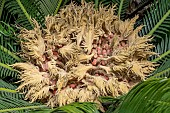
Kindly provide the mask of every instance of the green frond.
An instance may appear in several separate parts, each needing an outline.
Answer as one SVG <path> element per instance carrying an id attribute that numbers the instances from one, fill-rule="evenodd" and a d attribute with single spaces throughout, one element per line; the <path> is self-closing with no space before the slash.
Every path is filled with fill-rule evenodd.
<path id="1" fill-rule="evenodd" d="M 24 111 L 29 111 L 31 109 L 35 109 L 46 108 L 46 105 L 42 105 L 38 103 L 30 103 L 21 99 L 13 98 L 14 97 L 9 97 L 3 98 L 5 97 L 0 97 L 0 104 L 1 102 L 0 107 L 0 112 L 11 112 L 20 113 L 24 113 Z"/>
<path id="2" fill-rule="evenodd" d="M 170 27 L 168 24 L 170 24 L 168 21 L 170 19 L 168 19 L 170 15 L 169 11 L 170 9 L 170 5 L 169 0 L 158 0 L 158 2 L 155 1 L 157 0 L 155 0 L 154 4 L 150 7 L 149 11 L 145 15 L 143 19 L 143 23 L 141 24 L 145 25 L 143 29 L 141 30 L 140 35 L 143 35 L 141 36 L 148 34 L 152 35 L 152 33 L 154 37 L 154 33 L 157 34 L 156 32 L 160 33 L 159 32 L 159 30 L 164 31 L 168 30 Z M 159 36 L 158 38 L 160 38 Z M 165 26 L 167 27 L 164 27 Z"/>
<path id="3" fill-rule="evenodd" d="M 19 99 L 24 99 L 24 95 L 19 93 L 15 90 L 17 87 L 17 86 L 11 84 L 6 82 L 1 79 L 0 80 L 0 97 L 6 98 L 7 97 L 11 97 Z"/>
<path id="4" fill-rule="evenodd" d="M 143 82 L 139 84 L 130 91 L 125 98 L 120 107 L 117 108 L 114 113 L 125 113 L 126 110 L 126 113 L 169 113 L 170 111 L 170 79 L 148 79 L 148 80 Z"/>
<path id="5" fill-rule="evenodd" d="M 10 64 L 17 63 L 15 62 L 21 61 L 21 59 L 13 53 L 7 49 L 0 45 L 0 59 L 1 57 L 0 61 L 1 63 Z"/>
<path id="6" fill-rule="evenodd" d="M 19 94 L 15 89 L 16 89 L 16 86 L 9 83 L 7 83 L 1 79 L 0 80 L 0 104 L 1 102 L 0 107 L 0 112 L 13 112 L 17 113 L 19 112 L 23 113 L 25 110 L 28 111 L 31 109 L 35 109 L 39 108 L 37 109 L 44 108 L 48 108 L 44 105 L 42 105 L 38 103 L 30 103 L 27 101 L 25 101 L 23 100 L 24 96 L 23 94 Z"/>
<path id="7" fill-rule="evenodd" d="M 0 88 L 0 92 L 1 91 L 12 93 L 16 93 L 16 91 L 14 90 L 4 88 Z"/>
<path id="8" fill-rule="evenodd" d="M 153 62 L 162 63 L 168 59 L 170 58 L 170 50 L 169 50 L 165 52 L 161 55 L 153 60 L 151 61 Z"/>
<path id="9" fill-rule="evenodd" d="M 64 6 L 72 0 L 36 0 L 39 1 L 40 6 L 41 10 L 42 13 L 43 11 L 43 14 L 47 16 L 48 15 L 56 15 L 61 7 Z"/>
<path id="10" fill-rule="evenodd" d="M 112 113 L 120 104 L 124 99 L 125 97 L 125 95 L 121 95 L 123 96 L 116 97 L 116 98 L 108 96 L 100 97 L 99 100 L 101 101 L 102 105 L 106 110 L 106 112 L 104 113 Z"/>
<path id="11" fill-rule="evenodd" d="M 29 23 L 31 26 L 32 28 L 33 26 L 33 25 L 31 21 L 31 17 L 30 16 L 23 5 L 20 0 L 16 0 L 22 11 L 26 17 L 29 22 Z"/>
<path id="12" fill-rule="evenodd" d="M 31 0 L 6 0 L 5 7 L 11 14 L 16 16 L 17 17 L 15 22 L 21 26 L 27 28 L 27 29 L 31 29 L 33 25 L 32 26 L 31 18 L 35 18 L 40 24 L 43 24 L 44 20 L 44 15 L 41 11 L 39 4 L 39 1 Z"/>
<path id="13" fill-rule="evenodd" d="M 83 112 L 88 113 L 99 113 L 98 109 L 97 108 L 95 103 L 85 102 L 81 103 L 80 101 L 79 103 L 77 102 L 75 103 L 69 104 L 65 106 L 64 106 L 54 109 L 54 111 L 60 111 L 60 110 L 70 113 L 85 113 Z"/>
<path id="14" fill-rule="evenodd" d="M 15 35 L 14 33 L 15 31 L 12 27 L 4 22 L 0 22 L 0 40 L 1 38 L 0 43 L 0 77 L 1 79 L 5 79 L 6 77 L 10 77 L 14 79 L 17 79 L 18 72 L 10 67 L 9 65 L 10 65 L 17 62 L 21 61 L 21 59 L 15 54 L 20 48 L 18 43 L 17 45 L 17 40 L 18 40 Z"/>
<path id="15" fill-rule="evenodd" d="M 117 13 L 119 17 L 119 19 L 124 20 L 126 15 L 126 12 L 129 6 L 131 0 L 112 0 L 112 3 L 117 4 L 118 9 Z"/>
<path id="16" fill-rule="evenodd" d="M 95 0 L 95 9 L 98 9 L 99 4 L 99 0 Z"/>
<path id="17" fill-rule="evenodd" d="M 166 33 L 162 34 L 162 39 L 158 40 L 156 44 L 155 43 L 155 48 L 152 50 L 157 53 L 162 57 L 165 57 L 165 58 L 160 58 L 163 60 L 164 59 L 164 61 L 166 57 L 168 58 L 168 53 L 169 55 L 168 51 L 170 50 L 170 30 L 169 33 Z M 153 59 L 150 59 L 154 61 L 154 58 L 156 60 L 157 58 L 157 61 L 160 57 L 156 55 L 157 56 L 150 57 Z M 167 56 L 163 56 L 165 55 L 166 55 Z M 161 54 L 165 54 L 163 55 Z"/>
<path id="18" fill-rule="evenodd" d="M 14 90 L 18 87 L 16 86 L 6 82 L 1 79 L 0 80 L 0 88 L 5 88 L 9 89 Z M 1 89 L 0 91 L 2 91 Z"/>
<path id="19" fill-rule="evenodd" d="M 6 0 L 0 0 L 0 19 L 2 14 L 2 12 L 4 7 L 5 1 Z"/>
<path id="20" fill-rule="evenodd" d="M 125 20 L 127 10 L 130 4 L 131 0 L 99 0 L 99 1 L 102 5 L 107 6 L 112 4 L 117 4 L 116 7 L 117 5 L 117 9 L 116 12 L 119 17 L 119 19 L 124 20 Z"/>
<path id="21" fill-rule="evenodd" d="M 87 2 L 93 2 L 95 5 L 95 9 L 97 9 L 100 3 L 101 4 L 105 6 L 109 6 L 113 4 L 118 4 L 116 5 L 117 7 L 117 8 L 116 12 L 121 20 L 124 20 L 126 15 L 126 12 L 128 8 L 131 1 L 132 0 L 84 0 Z M 76 2 L 81 3 L 81 0 L 76 0 Z"/>
<path id="22" fill-rule="evenodd" d="M 155 48 L 152 50 L 160 55 L 166 52 L 170 49 L 170 39 L 169 41 L 170 35 L 170 4 L 169 0 L 160 0 L 156 1 L 156 0 L 154 2 L 145 15 L 142 20 L 142 24 L 145 26 L 143 28 L 139 33 L 140 36 L 147 35 L 152 35 L 153 37 L 152 43 L 155 45 Z M 153 56 L 149 59 L 152 60 L 156 59 L 159 57 L 156 55 L 154 56 Z"/>
<path id="23" fill-rule="evenodd" d="M 131 18 L 135 16 L 136 15 L 138 15 L 143 16 L 143 15 L 147 9 L 149 5 L 149 8 L 152 4 L 154 0 L 132 0 L 134 1 L 131 0 L 130 6 L 128 10 L 128 13 L 126 18 Z M 136 23 L 137 26 L 139 26 L 141 22 L 141 18 L 140 17 Z"/>
<path id="24" fill-rule="evenodd" d="M 161 18 L 161 20 L 153 27 L 152 30 L 148 33 L 148 35 L 153 35 L 154 32 L 159 28 L 165 20 L 170 20 L 168 19 L 170 17 L 170 10 L 167 11 L 164 16 Z M 162 28 L 163 31 L 169 31 L 168 29 L 164 28 L 165 26 Z M 160 31 L 158 32 L 159 33 L 159 32 L 161 33 Z M 167 26 L 169 28 L 169 26 Z M 161 28 L 160 29 L 161 30 Z M 164 28 L 164 29 L 163 28 Z"/>
<path id="25" fill-rule="evenodd" d="M 9 66 L 5 64 L 1 63 L 0 64 L 0 78 L 3 79 L 7 77 L 18 78 L 18 72 Z"/>
<path id="26" fill-rule="evenodd" d="M 76 103 L 72 103 L 61 107 L 50 109 L 35 110 L 34 112 L 32 110 L 32 113 L 96 113 L 100 113 L 98 109 L 97 108 L 96 104 L 95 103 L 87 102 L 74 102 Z"/>
<path id="27" fill-rule="evenodd" d="M 100 0 L 100 3 L 105 6 L 111 5 L 112 1 L 113 0 Z"/>
<path id="28" fill-rule="evenodd" d="M 56 8 L 54 14 L 55 16 L 57 14 L 60 8 L 61 4 L 63 0 L 59 0 Z"/>
<path id="29" fill-rule="evenodd" d="M 0 22 L 1 23 L 3 24 L 0 24 L 0 39 L 1 37 L 0 44 L 0 59 L 1 57 L 0 61 L 1 63 L 10 64 L 16 63 L 17 61 L 21 61 L 21 59 L 17 56 L 16 56 L 14 52 L 16 52 L 19 50 L 19 45 L 14 44 L 18 42 L 15 41 L 17 41 L 16 36 L 14 34 L 15 30 L 14 32 L 14 29 L 7 24 L 3 22 Z M 12 50 L 13 52 L 11 52 Z"/>
<path id="30" fill-rule="evenodd" d="M 169 78 L 170 76 L 170 59 L 168 59 L 163 62 L 162 63 L 157 69 L 156 67 L 156 70 L 151 74 L 151 78 Z"/>
<path id="31" fill-rule="evenodd" d="M 14 52 L 18 52 L 18 51 L 20 48 L 18 41 L 18 39 L 15 34 L 15 29 L 11 26 L 8 24 L 4 22 L 0 21 L 0 45 L 4 47 L 10 51 Z"/>

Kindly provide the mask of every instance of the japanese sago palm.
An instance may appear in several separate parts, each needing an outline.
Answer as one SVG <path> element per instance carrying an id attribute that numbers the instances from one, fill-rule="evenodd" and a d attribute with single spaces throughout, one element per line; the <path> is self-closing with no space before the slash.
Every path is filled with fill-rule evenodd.
<path id="1" fill-rule="evenodd" d="M 122 21 L 114 14 L 115 6 L 109 8 L 101 6 L 95 11 L 93 3 L 83 3 L 80 7 L 72 3 L 61 10 L 56 16 L 47 16 L 45 22 L 46 28 L 43 28 L 33 19 L 34 26 L 33 30 L 22 29 L 19 36 L 21 43 L 22 52 L 20 56 L 28 62 L 18 63 L 12 65 L 20 71 L 20 79 L 21 85 L 16 89 L 24 93 L 25 93 L 25 98 L 31 100 L 31 102 L 38 100 L 47 104 L 52 107 L 65 105 L 74 102 L 95 102 L 99 103 L 98 98 L 100 96 L 118 96 L 128 92 L 133 86 L 142 80 L 154 70 L 155 64 L 147 60 L 151 55 L 156 54 L 150 51 L 154 46 L 148 42 L 151 40 L 149 36 L 139 37 L 138 33 L 142 27 L 139 27 L 134 30 L 134 24 L 138 16 L 137 16 L 130 20 Z"/>

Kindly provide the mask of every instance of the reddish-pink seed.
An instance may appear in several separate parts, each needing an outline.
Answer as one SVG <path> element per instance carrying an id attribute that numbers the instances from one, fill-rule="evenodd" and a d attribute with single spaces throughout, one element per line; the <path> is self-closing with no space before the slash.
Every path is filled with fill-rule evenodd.
<path id="1" fill-rule="evenodd" d="M 100 55 L 102 54 L 101 48 L 99 47 L 97 47 L 97 54 Z"/>
<path id="2" fill-rule="evenodd" d="M 105 54 L 107 54 L 107 52 L 104 48 L 102 51 L 103 56 Z"/>
<path id="3" fill-rule="evenodd" d="M 56 55 L 57 57 L 58 53 L 59 52 L 54 51 L 53 50 L 53 55 Z"/>
<path id="4" fill-rule="evenodd" d="M 97 62 L 97 59 L 93 59 L 92 64 L 94 66 L 96 66 Z"/>
<path id="5" fill-rule="evenodd" d="M 104 76 L 104 73 L 100 73 L 100 76 Z"/>
<path id="6" fill-rule="evenodd" d="M 57 89 L 54 89 L 52 93 L 55 94 L 56 94 Z"/>
<path id="7" fill-rule="evenodd" d="M 114 34 L 113 33 L 109 33 L 109 37 L 113 38 L 114 36 Z"/>
<path id="8" fill-rule="evenodd" d="M 118 47 L 118 48 L 122 49 L 120 48 L 124 48 L 120 45 L 122 44 L 119 44 Z"/>
<path id="9" fill-rule="evenodd" d="M 50 80 L 50 81 L 52 85 L 56 85 L 56 80 Z"/>
<path id="10" fill-rule="evenodd" d="M 106 62 L 102 60 L 101 63 L 101 65 L 105 66 L 106 64 Z"/>
<path id="11" fill-rule="evenodd" d="M 106 45 L 105 43 L 106 49 L 109 49 L 109 44 L 107 43 Z"/>
<path id="12" fill-rule="evenodd" d="M 57 60 L 58 57 L 54 55 L 53 57 L 55 61 L 56 60 Z"/>
<path id="13" fill-rule="evenodd" d="M 100 75 L 96 73 L 95 76 L 99 76 Z"/>
<path id="14" fill-rule="evenodd" d="M 47 74 L 41 75 L 45 78 L 49 78 L 49 75 Z"/>
<path id="15" fill-rule="evenodd" d="M 77 87 L 77 84 L 71 84 L 69 85 L 71 89 L 72 87 L 73 89 Z"/>
<path id="16" fill-rule="evenodd" d="M 123 47 L 127 45 L 126 44 L 123 40 L 122 42 L 120 42 Z"/>
<path id="17" fill-rule="evenodd" d="M 104 76 L 105 79 L 108 80 L 109 80 L 109 77 L 108 76 Z"/>
<path id="18" fill-rule="evenodd" d="M 113 39 L 109 39 L 109 43 L 112 43 Z"/>
<path id="19" fill-rule="evenodd" d="M 43 64 L 42 63 L 42 67 L 43 71 L 47 71 L 48 70 L 48 66 L 47 62 Z"/>
<path id="20" fill-rule="evenodd" d="M 108 56 L 107 53 L 104 53 L 103 56 L 106 57 Z"/>
<path id="21" fill-rule="evenodd" d="M 98 53 L 96 54 L 101 55 L 102 54 L 101 50 L 98 50 Z"/>
<path id="22" fill-rule="evenodd" d="M 101 50 L 101 48 L 99 47 L 97 47 L 96 50 Z"/>
<path id="23" fill-rule="evenodd" d="M 109 49 L 107 49 L 107 54 L 110 55 L 111 50 Z"/>

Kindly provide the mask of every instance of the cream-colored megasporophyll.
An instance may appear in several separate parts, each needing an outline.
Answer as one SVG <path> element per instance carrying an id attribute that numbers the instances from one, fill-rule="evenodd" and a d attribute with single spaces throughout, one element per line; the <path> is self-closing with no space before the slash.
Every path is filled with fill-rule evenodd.
<path id="1" fill-rule="evenodd" d="M 74 102 L 95 102 L 99 103 L 98 98 L 100 96 L 118 96 L 128 92 L 133 86 L 142 80 L 154 70 L 155 64 L 154 64 L 146 59 L 155 53 L 151 52 L 153 45 L 147 42 L 151 40 L 149 36 L 139 37 L 138 33 L 142 27 L 139 27 L 134 30 L 134 24 L 137 18 L 137 16 L 130 20 L 120 21 L 116 15 L 114 15 L 115 6 L 108 8 L 100 6 L 99 10 L 95 10 L 93 3 L 85 3 L 80 6 L 78 6 L 73 3 L 60 10 L 56 16 L 47 16 L 45 22 L 46 28 L 43 29 L 35 20 L 33 20 L 34 26 L 33 30 L 22 29 L 19 36 L 21 43 L 22 52 L 20 56 L 28 62 L 18 63 L 12 65 L 20 71 L 20 79 L 21 84 L 17 89 L 17 90 L 26 94 L 25 98 L 30 100 L 32 102 L 38 100 L 48 104 L 50 107 L 60 106 Z"/>

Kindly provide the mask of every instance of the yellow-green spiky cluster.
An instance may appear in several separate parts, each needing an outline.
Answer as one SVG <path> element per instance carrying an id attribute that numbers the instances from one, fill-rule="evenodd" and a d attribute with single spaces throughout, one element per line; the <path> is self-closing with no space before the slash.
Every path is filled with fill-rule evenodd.
<path id="1" fill-rule="evenodd" d="M 22 39 L 21 45 L 23 53 L 21 55 L 28 62 L 14 64 L 13 66 L 21 70 L 20 79 L 21 77 L 21 84 L 17 90 L 26 93 L 26 99 L 30 99 L 32 101 L 40 100 L 53 107 L 56 106 L 60 106 L 74 102 L 98 102 L 98 96 L 118 96 L 128 92 L 128 90 L 140 81 L 144 79 L 148 74 L 154 70 L 154 64 L 146 59 L 155 53 L 151 52 L 153 45 L 147 43 L 150 41 L 149 36 L 139 37 L 138 33 L 141 27 L 137 27 L 134 31 L 133 27 L 135 22 L 138 17 L 137 16 L 130 20 L 122 21 L 114 14 L 114 6 L 107 8 L 100 6 L 99 10 L 95 10 L 93 3 L 86 3 L 79 6 L 71 4 L 62 9 L 56 16 L 47 16 L 45 22 L 46 28 L 42 29 L 34 19 L 33 21 L 34 25 L 34 29 L 32 30 L 23 29 L 18 37 Z"/>

